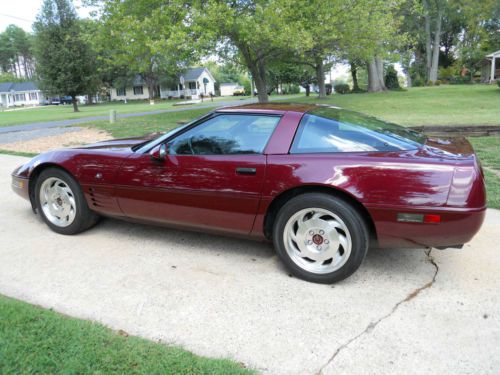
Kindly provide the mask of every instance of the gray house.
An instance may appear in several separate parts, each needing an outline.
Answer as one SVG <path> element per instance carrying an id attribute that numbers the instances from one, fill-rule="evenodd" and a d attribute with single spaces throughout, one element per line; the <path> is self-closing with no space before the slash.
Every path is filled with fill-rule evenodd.
<path id="1" fill-rule="evenodd" d="M 20 106 L 37 106 L 45 103 L 46 99 L 42 92 L 37 86 L 35 82 L 7 82 L 3 83 L 0 83 L 0 107 L 5 108 Z"/>

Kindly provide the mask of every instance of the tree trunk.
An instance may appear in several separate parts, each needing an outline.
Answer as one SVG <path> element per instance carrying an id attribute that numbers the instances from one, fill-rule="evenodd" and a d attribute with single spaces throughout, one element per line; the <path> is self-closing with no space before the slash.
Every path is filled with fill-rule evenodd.
<path id="1" fill-rule="evenodd" d="M 424 0 L 423 3 L 425 15 L 424 14 L 425 30 L 425 42 L 426 64 L 426 71 L 427 75 L 426 80 L 429 80 L 432 61 L 432 55 L 431 32 L 431 18 L 429 5 L 427 0 Z"/>
<path id="2" fill-rule="evenodd" d="M 77 99 L 75 95 L 70 96 L 72 97 L 72 101 L 73 107 L 74 112 L 79 112 Z"/>
<path id="3" fill-rule="evenodd" d="M 438 13 L 436 21 L 436 29 L 434 34 L 434 38 L 432 54 L 432 58 L 431 65 L 429 73 L 429 81 L 434 83 L 437 79 L 438 72 L 440 43 L 441 37 L 441 33 L 443 13 L 443 9 L 441 7 L 438 9 Z"/>
<path id="4" fill-rule="evenodd" d="M 358 92 L 361 91 L 359 87 L 357 75 L 357 66 L 352 61 L 350 64 L 352 80 L 353 82 L 353 87 L 352 91 L 354 92 Z"/>
<path id="5" fill-rule="evenodd" d="M 93 95 L 91 94 L 87 94 L 88 100 L 87 104 L 90 105 L 94 104 L 93 103 Z"/>
<path id="6" fill-rule="evenodd" d="M 368 77 L 368 92 L 376 92 L 385 91 L 386 89 L 384 81 L 383 72 L 383 64 L 382 59 L 378 58 L 379 57 L 375 57 L 368 61 L 367 65 Z"/>
<path id="7" fill-rule="evenodd" d="M 309 97 L 310 95 L 310 85 L 308 82 L 307 85 L 305 87 L 306 93 L 306 97 Z"/>
<path id="8" fill-rule="evenodd" d="M 323 59 L 321 58 L 317 58 L 316 60 L 316 64 L 315 68 L 316 72 L 316 77 L 318 84 L 319 91 L 319 95 L 318 98 L 323 99 L 327 98 L 326 97 L 326 92 L 325 81 L 324 68 Z"/>

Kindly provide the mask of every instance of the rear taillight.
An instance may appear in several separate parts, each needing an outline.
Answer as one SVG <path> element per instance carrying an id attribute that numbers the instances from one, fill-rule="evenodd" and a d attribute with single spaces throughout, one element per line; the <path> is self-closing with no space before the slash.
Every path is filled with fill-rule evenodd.
<path id="1" fill-rule="evenodd" d="M 437 224 L 441 222 L 441 218 L 440 215 L 434 214 L 427 214 L 407 213 L 398 213 L 397 216 L 397 221 L 400 222 L 418 223 L 433 224 Z"/>

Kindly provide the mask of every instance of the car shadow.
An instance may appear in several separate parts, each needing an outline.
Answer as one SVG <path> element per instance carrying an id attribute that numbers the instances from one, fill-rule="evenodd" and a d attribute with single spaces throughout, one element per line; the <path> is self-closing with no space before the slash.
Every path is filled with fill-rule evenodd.
<path id="1" fill-rule="evenodd" d="M 92 236 L 95 231 L 106 231 L 124 240 L 132 240 L 138 243 L 154 242 L 174 246 L 181 244 L 190 252 L 194 254 L 202 252 L 206 255 L 233 257 L 237 258 L 238 262 L 268 262 L 272 260 L 271 265 L 278 272 L 284 273 L 291 277 L 290 273 L 278 259 L 271 243 L 262 241 L 257 241 L 241 238 L 154 226 L 127 222 L 115 219 L 105 218 L 93 229 L 81 235 Z M 420 273 L 422 268 L 427 261 L 424 249 L 374 248 L 369 250 L 363 263 L 358 271 L 350 278 L 341 282 L 348 284 L 369 278 L 380 277 L 395 279 L 416 276 Z M 165 246 L 161 251 L 168 251 L 169 246 Z"/>

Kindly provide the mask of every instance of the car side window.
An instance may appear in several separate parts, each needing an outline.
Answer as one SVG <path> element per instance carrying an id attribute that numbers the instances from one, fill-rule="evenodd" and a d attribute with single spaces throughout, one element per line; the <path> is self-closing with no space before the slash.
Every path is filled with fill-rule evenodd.
<path id="1" fill-rule="evenodd" d="M 221 114 L 209 119 L 180 135 L 170 142 L 168 148 L 170 154 L 179 155 L 215 155 L 238 154 L 261 154 L 280 119 L 280 116 L 262 115 L 251 115 Z"/>
<path id="2" fill-rule="evenodd" d="M 341 120 L 331 119 L 311 114 L 305 114 L 300 123 L 290 151 L 292 153 L 324 153 L 357 152 L 392 151 L 397 151 L 409 149 L 415 146 L 409 145 L 408 141 L 395 138 L 394 135 L 386 134 L 382 131 L 374 131 L 363 126 L 347 122 Z"/>

